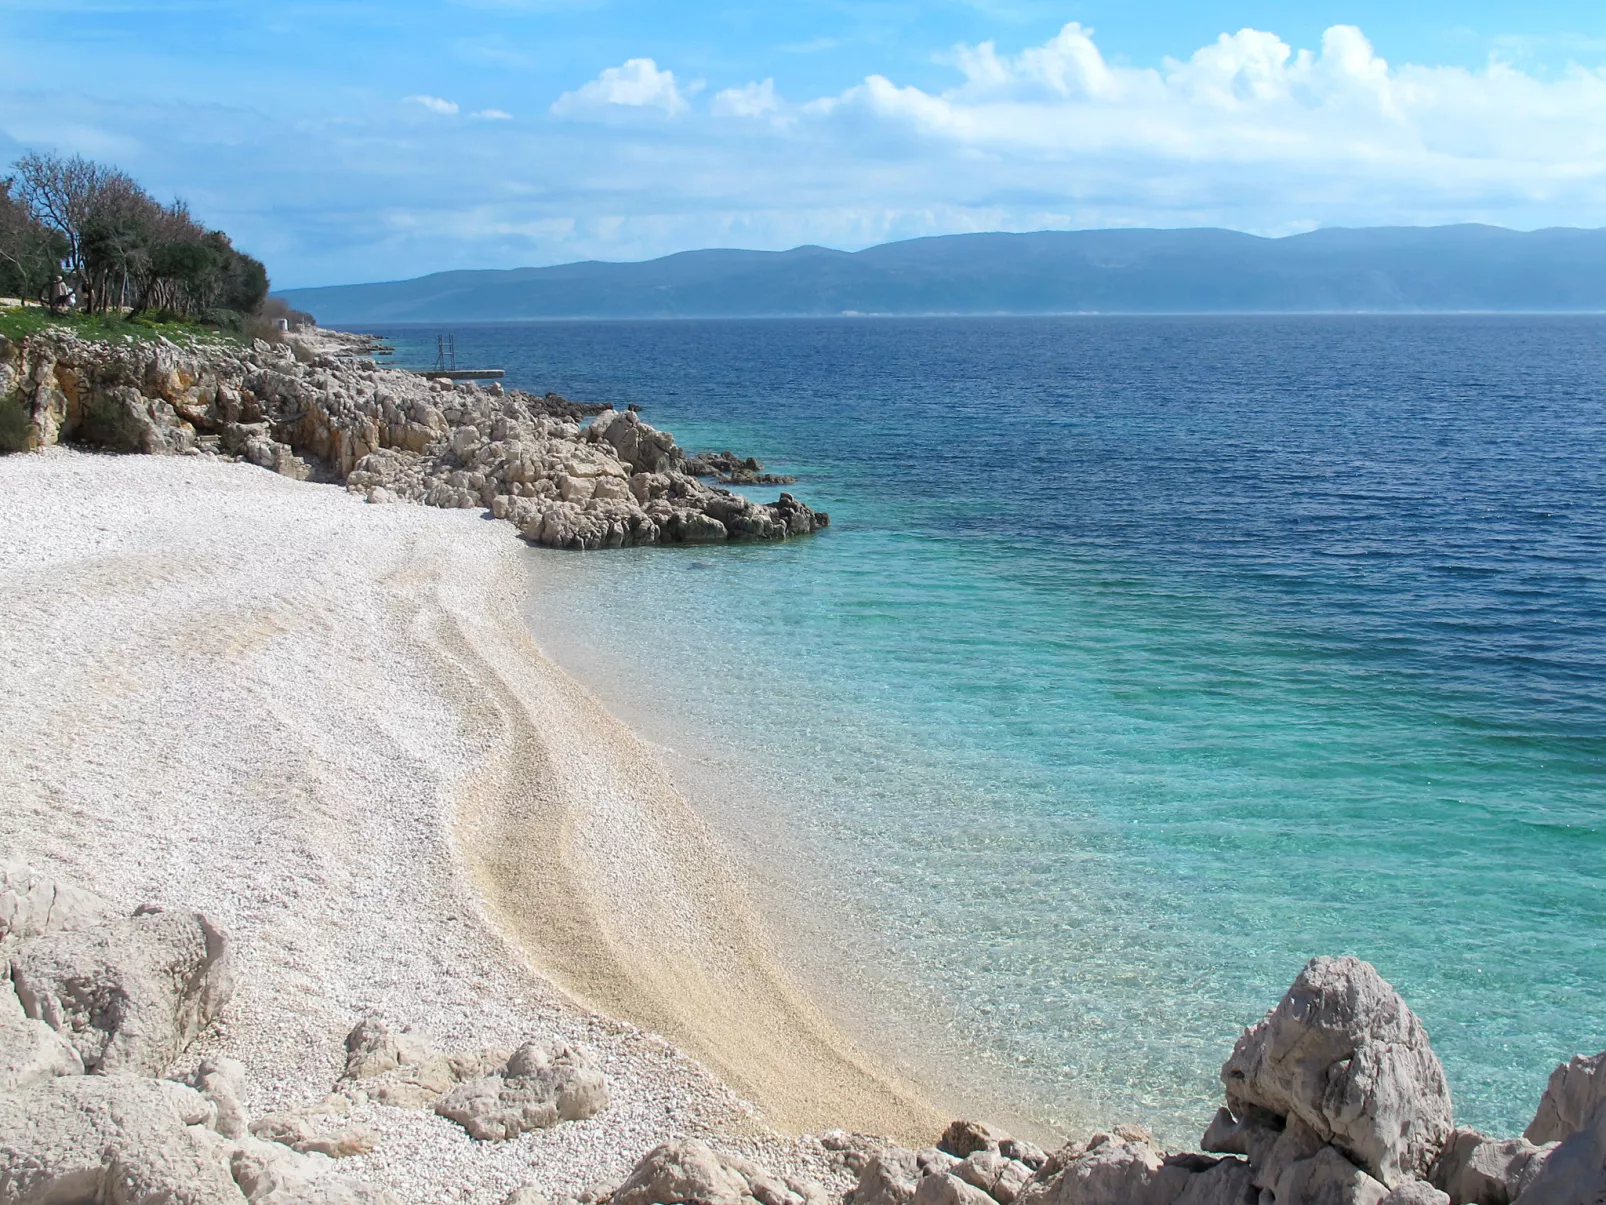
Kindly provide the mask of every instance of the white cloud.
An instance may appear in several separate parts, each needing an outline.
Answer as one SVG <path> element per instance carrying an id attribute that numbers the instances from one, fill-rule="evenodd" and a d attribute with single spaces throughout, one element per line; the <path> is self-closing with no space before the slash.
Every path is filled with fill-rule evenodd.
<path id="1" fill-rule="evenodd" d="M 512 120 L 513 114 L 493 107 L 475 112 L 471 115 L 477 119 L 500 121 Z"/>
<path id="2" fill-rule="evenodd" d="M 634 58 L 626 61 L 622 66 L 604 69 L 598 77 L 574 91 L 563 93 L 550 107 L 554 115 L 564 117 L 581 117 L 597 115 L 611 108 L 656 109 L 671 117 L 688 110 L 689 105 L 670 70 L 660 70 L 652 58 Z"/>
<path id="3" fill-rule="evenodd" d="M 760 117 L 776 112 L 780 107 L 772 77 L 760 82 L 752 82 L 744 86 L 726 89 L 716 94 L 711 107 L 715 116 Z"/>
<path id="4" fill-rule="evenodd" d="M 459 105 L 454 102 L 437 97 L 426 95 L 413 95 L 404 99 L 416 103 L 435 113 L 445 115 L 456 115 L 459 111 Z"/>
<path id="5" fill-rule="evenodd" d="M 1417 185 L 1430 194 L 1472 179 L 1520 191 L 1544 178 L 1605 178 L 1606 74 L 1575 67 L 1556 80 L 1542 80 L 1495 61 L 1482 70 L 1407 65 L 1393 69 L 1354 26 L 1328 28 L 1318 51 L 1294 50 L 1274 34 L 1248 29 L 1221 36 L 1183 61 L 1169 60 L 1156 69 L 1107 62 L 1087 29 L 1073 22 L 1044 44 L 1005 56 L 990 42 L 956 48 L 948 59 L 965 78 L 952 88 L 935 93 L 873 75 L 854 88 L 803 107 L 806 112 L 864 130 L 902 131 L 902 136 L 1048 169 L 1065 161 L 1120 163 L 1134 180 L 1187 170 L 1202 186 L 1247 164 L 1329 173 L 1352 187 L 1359 172 Z M 1275 191 L 1278 177 L 1268 175 L 1261 187 Z"/>

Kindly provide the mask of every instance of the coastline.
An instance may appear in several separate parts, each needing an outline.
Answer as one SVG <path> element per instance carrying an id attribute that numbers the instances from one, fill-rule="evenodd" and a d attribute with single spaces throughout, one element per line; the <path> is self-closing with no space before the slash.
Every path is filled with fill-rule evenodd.
<path id="1" fill-rule="evenodd" d="M 778 1136 L 831 1124 L 927 1142 L 943 1120 L 918 1092 L 841 1034 L 783 972 L 730 859 L 631 732 L 539 653 L 519 617 L 524 586 L 516 541 L 474 512 L 368 505 L 350 494 L 204 458 L 103 456 L 58 451 L 0 460 L 0 493 L 14 539 L 4 552 L 3 640 L 9 665 L 22 667 L 3 708 L 7 796 L 0 836 L 9 857 L 36 862 L 130 906 L 147 901 L 204 908 L 240 938 L 243 990 L 211 1045 L 252 1067 L 254 1107 L 281 1108 L 316 1098 L 338 1074 L 344 1031 L 367 1010 L 450 1037 L 503 1041 L 553 1031 L 600 1049 L 619 1103 L 602 1115 L 481 1152 L 440 1119 L 367 1106 L 381 1141 L 356 1170 L 411 1197 L 459 1183 L 489 1201 L 532 1176 L 550 1190 L 576 1191 L 621 1176 L 643 1149 L 674 1134 L 700 1134 L 825 1179 L 833 1174 L 818 1145 Z"/>
<path id="2" fill-rule="evenodd" d="M 89 348 L 48 338 L 1 366 L 39 454 L 0 459 L 0 653 L 14 670 L 0 704 L 0 938 L 12 988 L 0 998 L 0 1197 L 151 1195 L 290 1205 L 399 1205 L 401 1200 L 499 1200 L 509 1205 L 638 1205 L 682 1199 L 736 1205 L 864 1205 L 1042 1205 L 1139 1198 L 1161 1204 L 1558 1205 L 1599 1195 L 1606 1114 L 1606 1052 L 1557 1065 L 1521 1139 L 1455 1125 L 1446 1073 L 1420 1021 L 1374 966 L 1354 956 L 1311 958 L 1276 1008 L 1241 1033 L 1219 1075 L 1226 1095 L 1194 1151 L 1128 1124 L 1047 1151 L 980 1122 L 942 1124 L 920 1071 L 912 1084 L 867 1050 L 927 1070 L 870 1026 L 845 1037 L 787 959 L 802 941 L 764 876 L 776 856 L 742 834 L 741 799 L 727 849 L 717 796 L 675 772 L 697 756 L 618 718 L 673 710 L 682 696 L 662 680 L 611 715 L 599 679 L 543 654 L 524 600 L 562 609 L 563 590 L 524 581 L 518 546 L 473 501 L 512 518 L 506 498 L 546 498 L 537 543 L 781 538 L 826 519 L 786 496 L 772 508 L 694 483 L 668 436 L 617 412 L 601 435 L 544 412 L 572 406 L 560 398 L 444 389 L 443 407 L 415 398 L 407 424 L 390 421 L 389 373 L 355 404 L 341 391 L 367 372 L 323 355 L 307 370 L 265 345 L 214 361 L 249 380 L 242 395 L 173 345 Z M 610 648 L 614 632 L 676 641 L 626 609 L 592 637 Z M 84 454 L 54 446 L 75 435 L 155 458 Z M 452 431 L 417 454 L 397 450 L 416 427 Z M 587 534 L 547 536 L 550 515 L 578 519 Z M 376 474 L 428 507 L 401 507 Z M 829 858 L 794 859 L 824 882 Z M 857 927 L 817 929 L 850 948 Z M 244 402 L 272 421 L 230 417 Z M 667 471 L 629 470 L 661 453 Z M 733 661 L 718 682 L 750 677 Z"/>

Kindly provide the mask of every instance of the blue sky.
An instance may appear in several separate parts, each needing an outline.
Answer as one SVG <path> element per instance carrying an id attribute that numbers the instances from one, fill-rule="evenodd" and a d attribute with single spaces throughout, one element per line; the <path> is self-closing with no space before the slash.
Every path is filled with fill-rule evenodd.
<path id="1" fill-rule="evenodd" d="M 125 166 L 161 196 L 177 195 L 264 260 L 280 286 L 394 278 L 443 269 L 645 257 L 700 246 L 784 247 L 810 242 L 852 248 L 892 238 L 983 229 L 1217 225 L 1275 235 L 1322 226 L 1479 220 L 1521 227 L 1606 224 L 1606 6 L 1565 3 L 1048 3 L 1041 0 L 793 0 L 784 4 L 555 0 L 460 0 L 450 3 L 193 0 L 0 0 L 0 156 L 34 146 L 81 153 Z"/>

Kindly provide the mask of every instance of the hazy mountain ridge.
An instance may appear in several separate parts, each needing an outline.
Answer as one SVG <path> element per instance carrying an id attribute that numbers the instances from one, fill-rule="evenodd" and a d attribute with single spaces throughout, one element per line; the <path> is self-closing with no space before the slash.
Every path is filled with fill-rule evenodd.
<path id="1" fill-rule="evenodd" d="M 853 253 L 808 245 L 783 252 L 705 249 L 634 263 L 586 261 L 543 268 L 443 272 L 404 281 L 286 290 L 281 296 L 325 323 L 504 320 L 525 318 L 779 316 L 871 314 L 1112 312 L 1129 313 L 1484 310 L 1565 311 L 1606 309 L 1606 230 L 1554 229 L 1526 232 L 1476 225 L 1323 230 L 1274 240 L 1221 229 L 1080 231 L 940 236 L 879 245 Z"/>

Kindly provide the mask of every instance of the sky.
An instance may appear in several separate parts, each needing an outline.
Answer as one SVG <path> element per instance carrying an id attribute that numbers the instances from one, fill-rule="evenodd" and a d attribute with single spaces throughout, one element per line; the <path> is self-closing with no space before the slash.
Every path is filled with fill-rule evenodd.
<path id="1" fill-rule="evenodd" d="M 1486 222 L 1520 228 L 1606 225 L 1606 4 L 1416 0 L 1305 4 L 1218 0 L 787 0 L 783 3 L 616 0 L 278 0 L 0 0 L 0 162 L 33 148 L 80 154 L 127 169 L 160 198 L 183 197 L 196 215 L 266 262 L 278 287 L 395 279 L 441 270 L 642 258 L 713 245 L 777 250 L 810 242 L 849 249 L 900 238 L 984 230 L 1221 226 L 1274 237 L 1326 226 Z"/>

